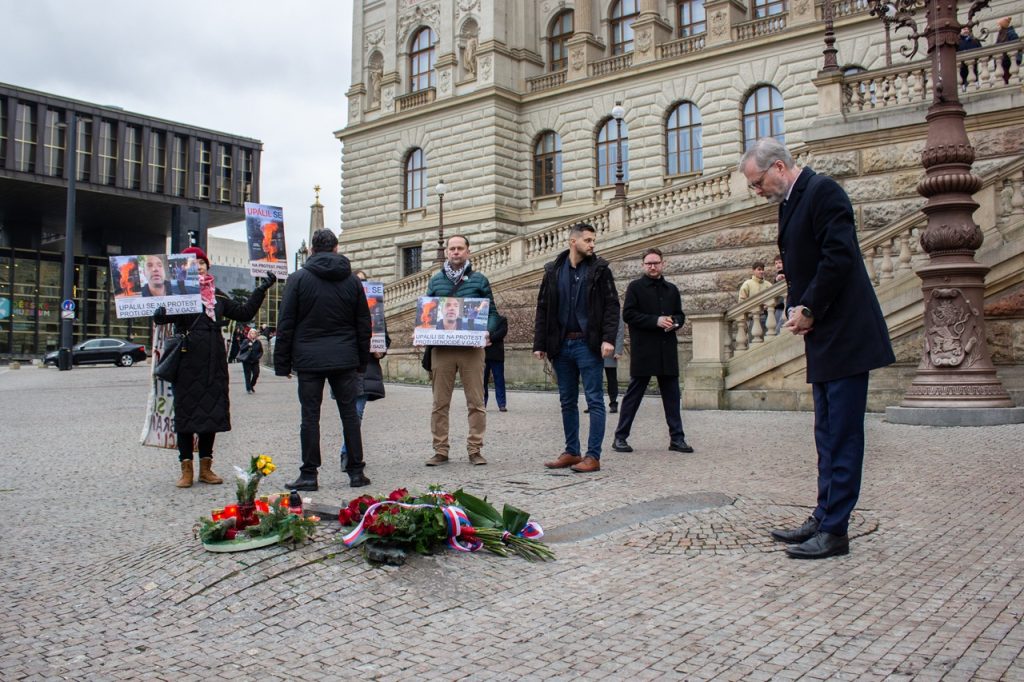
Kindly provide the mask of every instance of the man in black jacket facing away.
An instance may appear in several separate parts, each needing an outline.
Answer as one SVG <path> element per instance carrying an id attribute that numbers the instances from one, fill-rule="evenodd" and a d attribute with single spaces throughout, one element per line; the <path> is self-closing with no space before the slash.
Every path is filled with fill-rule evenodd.
<path id="1" fill-rule="evenodd" d="M 656 248 L 648 248 L 643 255 L 644 275 L 628 284 L 623 305 L 623 320 L 629 326 L 631 342 L 630 383 L 622 402 L 622 408 L 612 448 L 620 452 L 633 452 L 627 441 L 645 391 L 652 377 L 657 379 L 670 436 L 669 450 L 686 453 L 694 452 L 685 440 L 680 408 L 681 398 L 679 383 L 678 345 L 677 332 L 685 320 L 678 288 L 663 277 L 664 262 L 662 252 Z"/>
<path id="2" fill-rule="evenodd" d="M 606 261 L 594 255 L 596 232 L 590 224 L 577 224 L 570 230 L 569 248 L 546 266 L 537 301 L 533 350 L 538 359 L 550 358 L 558 381 L 565 445 L 564 451 L 555 460 L 545 463 L 546 468 L 567 468 L 582 473 L 599 471 L 606 415 L 603 399 L 603 358 L 612 356 L 618 327 L 620 307 L 613 276 Z M 581 456 L 578 400 L 579 384 L 581 377 L 589 410 L 590 426 L 586 456 Z"/>
<path id="3" fill-rule="evenodd" d="M 371 320 L 363 286 L 352 273 L 349 260 L 336 252 L 339 241 L 330 230 L 323 229 L 314 233 L 311 244 L 313 254 L 299 271 L 289 277 L 281 306 L 274 357 L 276 375 L 291 377 L 293 370 L 298 376 L 298 395 L 301 407 L 300 437 L 302 453 L 302 463 L 298 479 L 285 485 L 296 490 L 318 490 L 317 472 L 321 462 L 320 437 L 320 412 L 325 381 L 330 384 L 341 417 L 347 453 L 344 466 L 352 487 L 366 486 L 371 482 L 363 473 L 364 465 L 359 416 L 356 410 L 356 399 L 361 392 L 358 375 L 366 370 L 370 355 Z"/>

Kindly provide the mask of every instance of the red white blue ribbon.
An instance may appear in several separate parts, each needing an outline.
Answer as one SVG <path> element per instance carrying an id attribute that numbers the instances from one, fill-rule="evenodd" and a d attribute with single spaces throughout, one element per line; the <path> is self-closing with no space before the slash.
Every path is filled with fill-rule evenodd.
<path id="1" fill-rule="evenodd" d="M 457 506 L 452 505 L 439 507 L 445 519 L 448 538 L 447 543 L 450 547 L 458 551 L 469 552 L 474 552 L 480 549 L 483 543 L 477 539 L 466 541 L 460 540 L 459 536 L 465 531 L 467 535 L 471 535 L 473 528 L 464 510 Z M 340 540 L 347 547 L 352 547 L 367 532 L 365 526 L 367 518 L 371 517 L 376 510 L 383 506 L 395 506 L 408 509 L 421 508 L 436 508 L 436 505 L 424 504 L 411 504 L 384 500 L 371 505 L 364 513 L 358 525 Z"/>

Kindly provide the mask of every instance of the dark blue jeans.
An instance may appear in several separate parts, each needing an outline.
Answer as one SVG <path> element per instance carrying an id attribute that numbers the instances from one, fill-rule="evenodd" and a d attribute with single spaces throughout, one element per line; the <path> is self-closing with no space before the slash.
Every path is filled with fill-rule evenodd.
<path id="1" fill-rule="evenodd" d="M 820 529 L 831 534 L 847 535 L 849 519 L 858 499 L 861 485 L 864 454 L 864 424 L 869 374 L 865 373 L 832 381 L 812 383 L 815 412 L 815 440 L 818 457 L 818 497 L 813 516 L 821 522 Z"/>
<path id="2" fill-rule="evenodd" d="M 606 410 L 603 400 L 603 387 L 602 382 L 604 366 L 602 357 L 591 350 L 583 339 L 577 340 L 564 340 L 559 353 L 552 361 L 558 384 L 565 442 L 565 452 L 576 455 L 581 455 L 579 432 L 580 426 L 578 401 L 579 393 L 579 384 L 582 378 L 585 398 L 589 409 L 589 431 L 586 455 L 600 459 L 605 430 Z"/>
<path id="3" fill-rule="evenodd" d="M 298 372 L 298 394 L 301 410 L 300 442 L 302 459 L 300 470 L 304 476 L 316 478 L 321 462 L 320 433 L 320 418 L 325 382 L 330 384 L 342 422 L 344 440 L 348 450 L 345 465 L 345 472 L 351 474 L 362 471 L 364 467 L 360 422 L 356 409 L 356 399 L 360 393 L 358 373 L 353 369 L 327 373 L 321 372 Z"/>
<path id="4" fill-rule="evenodd" d="M 493 373 L 496 399 L 499 408 L 506 408 L 506 388 L 504 374 L 504 361 L 489 361 L 485 361 L 484 378 L 484 405 L 486 406 L 488 402 L 488 379 Z"/>

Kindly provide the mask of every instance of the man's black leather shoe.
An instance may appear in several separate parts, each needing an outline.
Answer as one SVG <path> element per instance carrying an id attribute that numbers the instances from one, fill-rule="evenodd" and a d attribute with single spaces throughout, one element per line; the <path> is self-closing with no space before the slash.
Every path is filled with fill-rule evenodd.
<path id="1" fill-rule="evenodd" d="M 300 475 L 300 477 L 294 481 L 285 484 L 287 489 L 302 491 L 318 491 L 318 483 L 317 478 L 311 478 Z"/>
<path id="2" fill-rule="evenodd" d="M 820 523 L 817 519 L 811 516 L 800 527 L 793 529 L 772 529 L 771 536 L 776 540 L 788 543 L 802 543 L 812 538 L 818 531 Z"/>
<path id="3" fill-rule="evenodd" d="M 618 452 L 633 452 L 633 449 L 628 443 L 625 439 L 619 438 L 615 438 L 613 442 L 612 449 Z"/>
<path id="4" fill-rule="evenodd" d="M 808 540 L 798 545 L 787 547 L 785 551 L 789 557 L 797 559 L 821 559 L 833 556 L 845 555 L 849 553 L 849 539 L 847 535 L 835 535 L 821 531 Z"/>
<path id="5" fill-rule="evenodd" d="M 684 438 L 678 441 L 673 441 L 670 443 L 669 450 L 684 453 L 693 453 L 694 449 L 688 445 Z"/>
<path id="6" fill-rule="evenodd" d="M 357 487 L 361 487 L 369 485 L 372 482 L 361 472 L 357 472 L 350 475 L 350 487 L 356 488 Z"/>

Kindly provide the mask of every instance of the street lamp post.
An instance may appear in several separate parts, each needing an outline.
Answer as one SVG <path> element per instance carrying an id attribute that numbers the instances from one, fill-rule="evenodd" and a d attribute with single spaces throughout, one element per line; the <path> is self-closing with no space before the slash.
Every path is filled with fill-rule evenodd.
<path id="1" fill-rule="evenodd" d="M 70 125 L 63 124 L 67 137 L 66 145 L 68 178 L 66 208 L 65 247 L 63 261 L 63 284 L 62 297 L 65 302 L 73 299 L 74 261 L 74 240 L 76 208 L 77 154 L 78 114 L 72 111 Z M 63 371 L 71 370 L 73 366 L 71 351 L 73 340 L 73 317 L 67 315 L 62 306 L 60 345 L 58 356 L 58 368 Z"/>
<path id="2" fill-rule="evenodd" d="M 901 406 L 887 408 L 888 421 L 911 424 L 1006 423 L 1024 420 L 1024 408 L 1016 408 L 997 376 L 986 341 L 984 310 L 985 276 L 990 268 L 976 261 L 974 255 L 983 243 L 983 233 L 972 217 L 978 205 L 972 197 L 983 183 L 971 170 L 976 153 L 966 133 L 964 109 L 958 98 L 956 52 L 959 27 L 957 0 L 917 0 L 870 0 L 873 14 L 884 19 L 891 16 L 893 25 L 911 30 L 910 45 L 899 50 L 906 58 L 914 58 L 920 38 L 926 39 L 932 72 L 929 81 L 933 97 L 927 115 L 927 141 L 921 157 L 925 172 L 916 189 L 927 201 L 922 210 L 929 220 L 919 242 L 930 260 L 916 271 L 922 281 L 923 313 L 923 354 L 914 379 L 905 394 Z M 975 26 L 974 17 L 990 0 L 972 0 L 965 25 Z M 923 6 L 926 13 L 924 30 L 920 30 L 913 14 Z"/>
<path id="3" fill-rule="evenodd" d="M 439 264 L 443 264 L 445 260 L 444 235 L 444 196 L 447 188 L 442 178 L 435 188 L 439 201 L 439 230 L 437 258 Z"/>
<path id="4" fill-rule="evenodd" d="M 624 176 L 621 133 L 622 129 L 622 122 L 625 112 L 620 102 L 616 102 L 611 113 L 616 122 L 616 178 L 614 200 L 624 200 L 626 197 L 624 180 Z"/>

